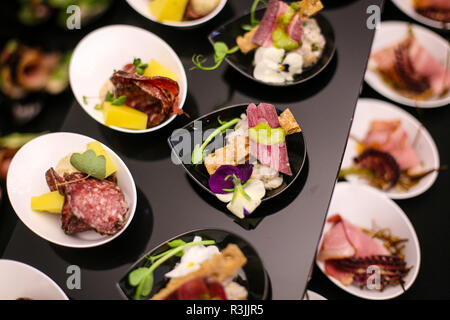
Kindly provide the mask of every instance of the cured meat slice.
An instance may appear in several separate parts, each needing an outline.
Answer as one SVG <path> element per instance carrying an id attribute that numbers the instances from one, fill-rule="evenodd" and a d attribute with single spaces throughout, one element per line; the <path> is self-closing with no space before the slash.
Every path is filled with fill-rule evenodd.
<path id="1" fill-rule="evenodd" d="M 318 259 L 322 261 L 333 259 L 339 259 L 351 257 L 355 256 L 356 250 L 348 240 L 343 223 L 336 223 L 329 232 L 326 233 L 323 239 L 322 247 L 318 255 Z"/>
<path id="2" fill-rule="evenodd" d="M 126 221 L 126 214 L 128 210 L 128 205 L 120 188 L 112 182 L 107 180 L 101 181 L 93 178 L 89 178 L 81 181 L 73 182 L 80 174 L 74 174 L 66 178 L 73 181 L 66 185 L 66 198 L 70 211 L 74 216 L 93 229 L 101 234 L 111 235 L 117 233 L 124 225 Z"/>
<path id="3" fill-rule="evenodd" d="M 286 28 L 286 31 L 291 39 L 296 41 L 300 44 L 301 42 L 303 26 L 303 22 L 300 17 L 300 13 L 298 13 L 294 15 L 294 16 L 291 20 Z"/>
<path id="4" fill-rule="evenodd" d="M 252 39 L 252 42 L 261 46 L 268 47 L 272 46 L 273 43 L 272 34 L 276 26 L 277 19 L 280 15 L 285 13 L 288 8 L 288 4 L 282 1 L 276 0 L 270 0 L 266 10 L 259 26 L 257 30 Z"/>
<path id="5" fill-rule="evenodd" d="M 331 216 L 327 221 L 335 224 L 333 226 L 325 235 L 318 256 L 318 260 L 341 259 L 352 257 L 365 257 L 375 255 L 390 255 L 389 251 L 379 242 L 365 234 L 363 231 L 353 225 L 338 214 Z M 352 252 L 351 248 L 353 248 L 353 255 Z"/>
<path id="6" fill-rule="evenodd" d="M 222 284 L 209 278 L 204 278 L 198 277 L 188 281 L 182 285 L 175 291 L 164 300 L 227 300 L 226 294 Z"/>
<path id="7" fill-rule="evenodd" d="M 65 196 L 64 203 L 63 207 L 61 221 L 62 219 L 62 228 L 66 234 L 73 234 L 86 231 L 92 230 L 92 228 L 74 215 L 70 207 L 69 201 L 67 196 Z M 63 180 L 63 183 L 70 183 L 73 181 L 79 180 L 84 178 L 85 174 L 80 173 L 76 173 L 68 175 L 64 178 L 59 177 L 56 173 L 54 173 L 59 181 Z M 59 187 L 60 193 L 63 189 L 64 196 L 66 191 L 65 185 Z M 49 171 L 54 169 L 52 167 Z"/>
<path id="8" fill-rule="evenodd" d="M 115 87 L 115 92 L 116 96 L 120 96 L 124 95 L 127 97 L 126 102 L 127 105 L 148 114 L 148 127 L 153 127 L 164 121 L 173 114 L 180 114 L 184 112 L 179 108 L 179 87 L 177 82 L 165 77 L 145 77 L 134 73 L 134 67 L 127 65 L 124 70 L 121 70 L 114 73 L 111 80 Z"/>
<path id="9" fill-rule="evenodd" d="M 391 154 L 399 165 L 401 170 L 406 170 L 416 168 L 420 166 L 420 161 L 412 145 L 406 132 L 402 129 L 400 120 L 387 121 L 383 120 L 373 120 L 371 124 L 370 128 L 363 142 L 364 147 L 365 149 L 374 148 Z"/>
<path id="10" fill-rule="evenodd" d="M 337 264 L 340 259 L 365 257 L 377 255 L 386 256 L 390 255 L 389 251 L 379 242 L 365 234 L 363 231 L 353 225 L 338 214 L 337 214 L 326 220 L 334 224 L 332 227 L 324 236 L 322 244 L 317 257 L 318 260 L 325 261 L 325 273 L 339 280 L 343 285 L 348 285 L 352 283 L 354 274 L 340 269 Z"/>
<path id="11" fill-rule="evenodd" d="M 53 168 L 48 169 L 45 174 L 46 181 L 48 186 L 51 191 L 56 191 L 58 190 L 61 195 L 64 195 L 65 191 L 64 185 L 60 185 L 65 182 L 64 178 L 60 177 Z"/>
<path id="12" fill-rule="evenodd" d="M 265 145 L 251 139 L 250 140 L 250 155 L 255 158 L 263 164 L 287 175 L 292 175 L 292 171 L 290 167 L 287 149 L 286 142 L 279 144 Z M 250 104 L 247 109 L 247 113 L 249 128 L 255 127 L 257 125 L 261 122 L 265 122 L 272 128 L 281 128 L 277 113 L 275 108 L 272 104 L 262 103 L 258 107 L 254 104 Z"/>

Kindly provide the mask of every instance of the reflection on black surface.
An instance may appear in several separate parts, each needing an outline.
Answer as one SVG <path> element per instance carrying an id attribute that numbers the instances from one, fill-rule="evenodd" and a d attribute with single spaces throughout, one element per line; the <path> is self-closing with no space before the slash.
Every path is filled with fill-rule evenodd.
<path id="1" fill-rule="evenodd" d="M 166 138 L 171 136 L 174 130 L 183 126 L 198 116 L 198 109 L 195 101 L 192 95 L 188 94 L 183 109 L 189 116 L 183 115 L 179 115 L 168 125 L 156 131 L 138 134 L 119 132 L 101 124 L 98 124 L 102 137 L 106 140 L 111 149 L 118 151 L 124 154 L 129 158 L 148 161 L 164 159 L 170 158 L 171 152 L 166 140 Z"/>
<path id="2" fill-rule="evenodd" d="M 322 0 L 325 10 L 329 9 L 345 7 L 358 0 Z"/>
<path id="3" fill-rule="evenodd" d="M 3 256 L 4 251 L 8 243 L 17 223 L 18 219 L 14 212 L 8 199 L 6 189 L 6 185 L 2 182 L 0 182 L 0 256 Z"/>
<path id="4" fill-rule="evenodd" d="M 298 177 L 288 189 L 274 198 L 263 202 L 250 216 L 243 219 L 239 219 L 228 211 L 225 203 L 222 202 L 201 187 L 186 174 L 185 176 L 192 188 L 200 195 L 203 200 L 216 209 L 222 212 L 232 219 L 243 228 L 247 230 L 255 229 L 265 217 L 276 213 L 288 206 L 300 193 L 302 191 L 307 179 L 309 171 L 309 160 L 307 155 L 305 161 L 305 162 L 299 177 Z"/>
<path id="5" fill-rule="evenodd" d="M 303 83 L 286 87 L 275 86 L 270 86 L 253 81 L 243 75 L 232 67 L 228 66 L 224 74 L 224 81 L 227 82 L 232 91 L 237 91 L 247 96 L 252 97 L 257 101 L 272 101 L 275 96 L 277 101 L 283 103 L 292 103 L 307 99 L 308 98 L 314 96 L 323 90 L 334 76 L 338 65 L 338 51 L 336 51 L 333 58 L 325 69 L 316 76 Z"/>
<path id="6" fill-rule="evenodd" d="M 86 269 L 99 270 L 106 270 L 114 268 L 130 262 L 134 262 L 145 250 L 147 244 L 151 236 L 153 228 L 153 215 L 151 207 L 144 193 L 137 187 L 137 205 L 134 217 L 127 229 L 119 237 L 104 245 L 93 248 L 86 248 L 79 250 L 59 246 L 54 244 L 49 244 L 55 253 L 70 264 L 74 264 Z"/>

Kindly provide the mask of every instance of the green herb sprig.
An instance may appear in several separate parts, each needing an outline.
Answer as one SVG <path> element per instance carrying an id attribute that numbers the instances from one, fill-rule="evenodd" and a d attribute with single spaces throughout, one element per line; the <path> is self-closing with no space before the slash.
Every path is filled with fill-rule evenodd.
<path id="1" fill-rule="evenodd" d="M 200 144 L 195 145 L 194 149 L 192 152 L 191 156 L 191 160 L 193 164 L 201 164 L 203 161 L 205 154 L 205 149 L 208 144 L 214 139 L 214 137 L 228 129 L 236 124 L 240 121 L 240 118 L 235 118 L 229 121 L 221 121 L 219 117 L 218 120 L 221 125 L 221 126 L 215 129 L 200 146 Z"/>
<path id="2" fill-rule="evenodd" d="M 148 64 L 143 64 L 140 58 L 134 58 L 133 64 L 136 68 L 136 72 L 140 75 L 144 74 L 145 70 L 148 66 Z"/>
<path id="3" fill-rule="evenodd" d="M 201 65 L 208 60 L 202 56 L 204 55 L 197 54 L 192 57 L 192 61 L 194 65 L 190 70 L 197 69 L 208 71 L 217 69 L 221 64 L 227 55 L 233 54 L 239 50 L 238 45 L 230 49 L 228 47 L 224 42 L 215 42 L 213 48 L 214 46 L 214 55 L 215 65 L 208 67 Z"/>
<path id="4" fill-rule="evenodd" d="M 174 256 L 181 256 L 186 248 L 198 245 L 214 245 L 216 241 L 212 240 L 207 240 L 192 242 L 187 243 L 180 239 L 179 239 L 166 243 L 172 249 L 170 249 L 158 255 L 147 257 L 151 264 L 149 267 L 141 267 L 134 270 L 128 275 L 128 281 L 131 286 L 136 288 L 135 300 L 139 300 L 149 295 L 153 287 L 154 278 L 153 273 L 158 267 L 169 259 Z"/>
<path id="5" fill-rule="evenodd" d="M 264 3 L 262 4 L 267 5 L 267 2 L 264 0 L 254 0 L 254 1 L 251 7 L 250 18 L 250 24 L 245 24 L 241 26 L 242 29 L 246 31 L 249 31 L 260 24 L 260 22 L 259 20 L 255 18 L 255 13 L 259 4 L 260 3 Z"/>

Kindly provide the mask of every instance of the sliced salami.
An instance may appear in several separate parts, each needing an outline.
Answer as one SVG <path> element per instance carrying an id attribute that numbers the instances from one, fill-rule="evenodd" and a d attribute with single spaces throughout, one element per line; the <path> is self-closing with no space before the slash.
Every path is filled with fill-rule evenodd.
<path id="1" fill-rule="evenodd" d="M 128 210 L 128 205 L 120 188 L 113 182 L 106 180 L 101 181 L 93 178 L 89 178 L 84 180 L 67 184 L 65 188 L 66 194 L 66 198 L 71 214 L 80 220 L 85 224 L 101 234 L 112 235 L 122 229 L 126 221 L 126 214 Z M 76 180 L 69 176 L 66 179 Z"/>

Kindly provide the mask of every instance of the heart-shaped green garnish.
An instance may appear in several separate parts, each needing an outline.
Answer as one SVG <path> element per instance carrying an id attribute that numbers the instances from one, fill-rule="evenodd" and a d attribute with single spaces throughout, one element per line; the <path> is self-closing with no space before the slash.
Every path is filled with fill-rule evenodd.
<path id="1" fill-rule="evenodd" d="M 70 161 L 73 167 L 74 167 L 81 172 L 100 180 L 106 179 L 106 160 L 103 155 L 97 156 L 93 150 L 88 150 L 83 153 L 75 153 L 71 156 Z"/>

